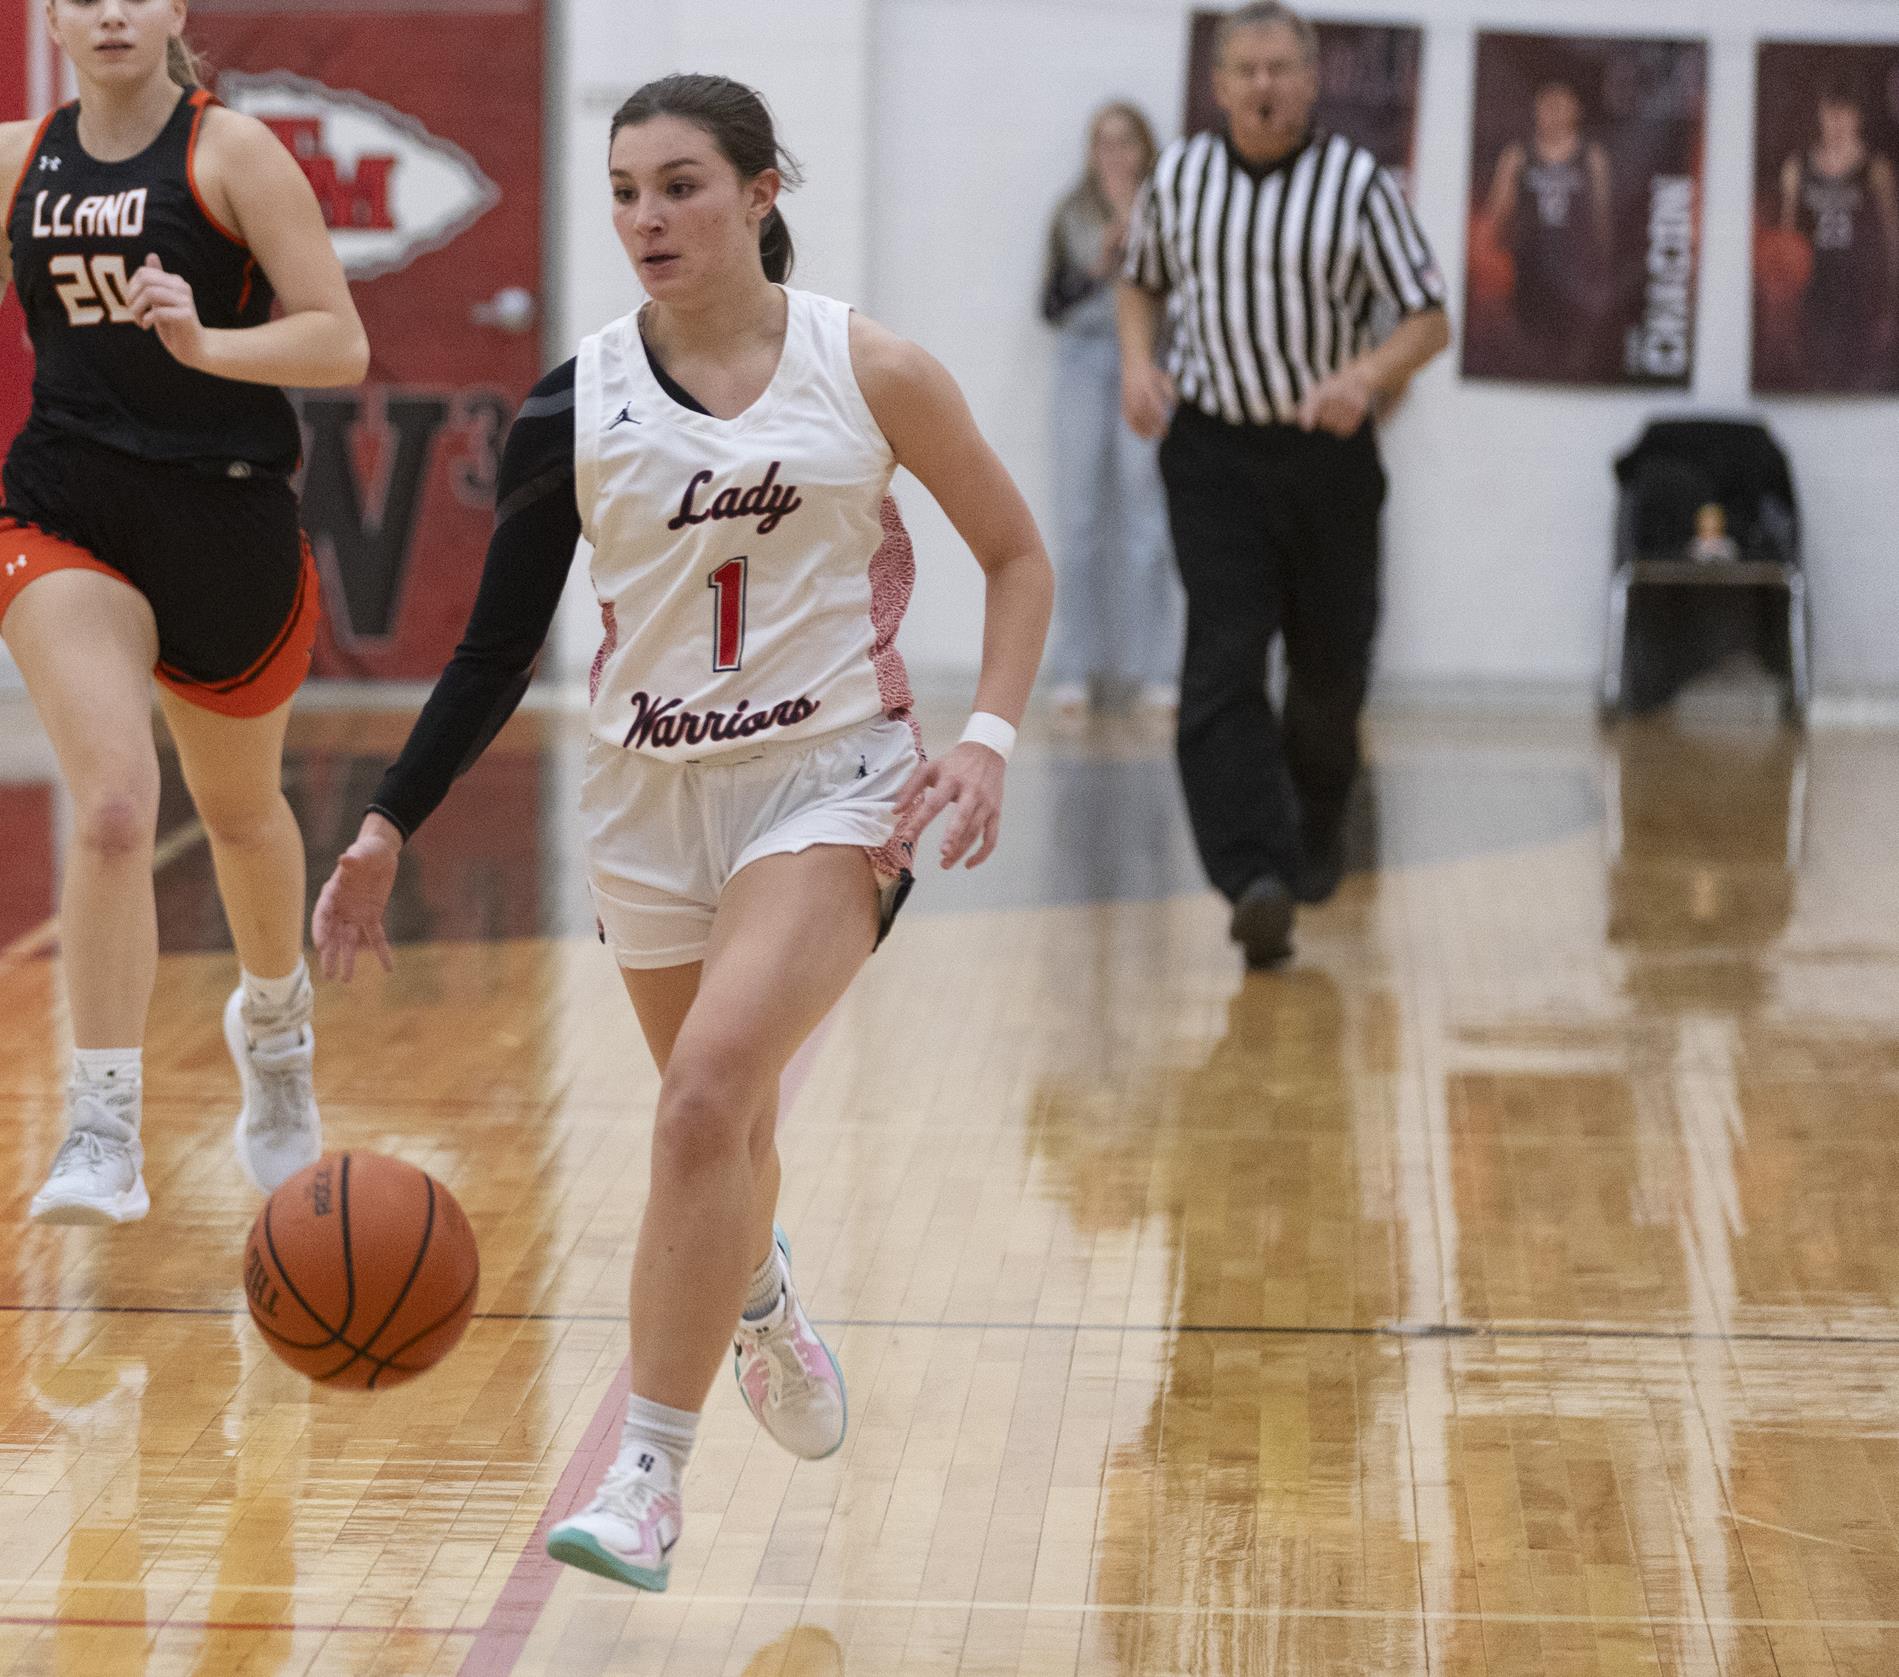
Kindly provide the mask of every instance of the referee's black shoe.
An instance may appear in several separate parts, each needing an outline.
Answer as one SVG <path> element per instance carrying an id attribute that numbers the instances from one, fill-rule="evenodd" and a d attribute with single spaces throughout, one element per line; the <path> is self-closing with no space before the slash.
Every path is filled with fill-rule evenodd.
<path id="1" fill-rule="evenodd" d="M 1293 895 L 1299 903 L 1309 905 L 1323 904 L 1339 890 L 1345 871 L 1345 853 L 1342 835 L 1336 835 L 1320 843 L 1308 845 L 1292 884 Z"/>
<path id="2" fill-rule="evenodd" d="M 1249 968 L 1273 967 L 1289 959 L 1292 953 L 1291 933 L 1295 910 L 1293 895 L 1284 882 L 1269 873 L 1255 880 L 1235 901 L 1229 934 L 1242 947 Z"/>

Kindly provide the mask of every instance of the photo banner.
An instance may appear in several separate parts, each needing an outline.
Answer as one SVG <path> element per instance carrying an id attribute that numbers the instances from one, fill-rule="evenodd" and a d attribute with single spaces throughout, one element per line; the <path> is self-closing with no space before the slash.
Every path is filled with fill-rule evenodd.
<path id="1" fill-rule="evenodd" d="M 1899 394 L 1899 77 L 1899 43 L 1781 42 L 1760 45 L 1757 82 L 1752 383 L 1757 393 Z"/>
<path id="2" fill-rule="evenodd" d="M 1565 385 L 1686 387 L 1692 379 L 1705 114 L 1706 46 L 1702 41 L 1541 35 L 1482 32 L 1477 44 L 1462 362 L 1466 376 Z"/>
<path id="3" fill-rule="evenodd" d="M 1411 25 L 1318 22 L 1321 87 L 1315 119 L 1318 128 L 1343 135 L 1367 147 L 1410 188 L 1415 155 L 1422 31 Z M 1188 135 L 1219 127 L 1222 120 L 1212 90 L 1213 42 L 1221 11 L 1198 10 L 1191 14 L 1183 131 Z"/>

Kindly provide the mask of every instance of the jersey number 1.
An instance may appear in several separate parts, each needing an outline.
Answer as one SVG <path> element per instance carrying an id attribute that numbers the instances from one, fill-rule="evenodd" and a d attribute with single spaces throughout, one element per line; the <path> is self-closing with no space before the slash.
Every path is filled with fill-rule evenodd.
<path id="1" fill-rule="evenodd" d="M 135 317 L 129 298 L 129 280 L 123 255 L 97 255 L 90 259 L 71 253 L 51 258 L 47 270 L 58 280 L 55 289 L 64 305 L 71 324 L 76 327 L 95 325 L 109 317 L 114 324 L 130 323 Z"/>
<path id="2" fill-rule="evenodd" d="M 741 556 L 728 561 L 709 575 L 708 586 L 715 593 L 715 622 L 714 671 L 735 671 L 741 669 L 745 627 L 745 598 L 747 585 L 748 557 Z"/>

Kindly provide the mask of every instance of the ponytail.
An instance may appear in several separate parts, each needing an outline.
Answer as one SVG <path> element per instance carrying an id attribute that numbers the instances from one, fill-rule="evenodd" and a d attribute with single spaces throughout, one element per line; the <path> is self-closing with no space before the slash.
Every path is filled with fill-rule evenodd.
<path id="1" fill-rule="evenodd" d="M 180 35 L 172 35 L 167 42 L 167 70 L 173 82 L 184 89 L 196 88 L 204 83 L 204 63 Z"/>
<path id="2" fill-rule="evenodd" d="M 792 237 L 782 214 L 774 204 L 760 225 L 760 254 L 765 276 L 772 283 L 781 284 L 788 280 L 793 266 L 795 255 Z"/>

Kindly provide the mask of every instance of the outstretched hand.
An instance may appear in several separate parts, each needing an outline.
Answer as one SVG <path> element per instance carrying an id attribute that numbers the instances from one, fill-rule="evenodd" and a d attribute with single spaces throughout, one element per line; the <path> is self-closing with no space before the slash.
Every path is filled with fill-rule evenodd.
<path id="1" fill-rule="evenodd" d="M 996 847 L 1006 765 L 999 753 L 973 741 L 962 742 L 942 758 L 918 768 L 898 796 L 897 837 L 914 844 L 945 808 L 954 810 L 942 842 L 941 866 L 952 867 L 980 840 L 966 865 L 972 869 L 988 858 Z"/>
<path id="2" fill-rule="evenodd" d="M 400 848 L 399 839 L 375 826 L 382 818 L 371 815 L 355 842 L 339 857 L 335 870 L 322 888 L 314 910 L 312 932 L 323 977 L 351 981 L 359 948 L 369 948 L 387 973 L 394 968 L 383 919 L 396 877 Z"/>

